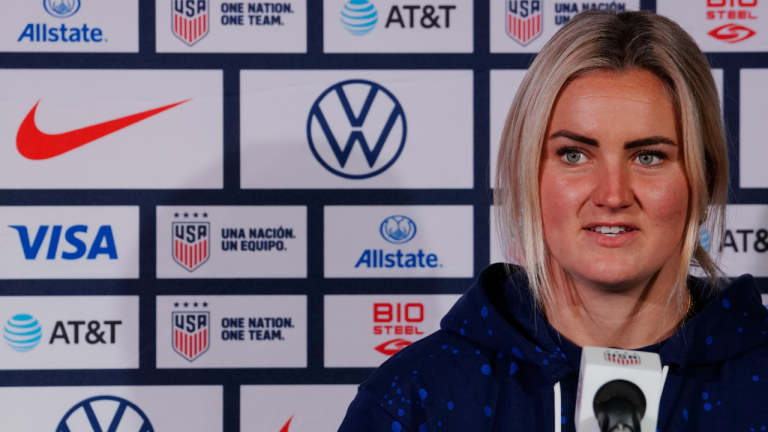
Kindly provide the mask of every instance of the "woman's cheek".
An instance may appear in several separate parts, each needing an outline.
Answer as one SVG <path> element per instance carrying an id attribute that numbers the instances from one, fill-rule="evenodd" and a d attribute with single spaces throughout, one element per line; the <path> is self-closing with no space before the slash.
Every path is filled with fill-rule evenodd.
<path id="1" fill-rule="evenodd" d="M 676 175 L 662 181 L 658 178 L 645 180 L 635 192 L 646 214 L 656 226 L 667 225 L 683 227 L 685 223 L 685 219 L 687 212 L 689 198 L 688 185 L 683 175 Z"/>

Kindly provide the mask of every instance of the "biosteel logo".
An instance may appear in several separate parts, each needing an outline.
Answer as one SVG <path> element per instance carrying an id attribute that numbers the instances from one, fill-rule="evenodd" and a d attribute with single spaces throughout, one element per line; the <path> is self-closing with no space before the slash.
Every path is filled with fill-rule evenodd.
<path id="1" fill-rule="evenodd" d="M 758 0 L 707 0 L 706 19 L 710 21 L 739 21 L 747 23 L 757 19 L 757 13 L 755 8 Z M 741 23 L 730 22 L 713 29 L 707 33 L 716 39 L 729 43 L 737 43 L 748 39 L 756 34 L 755 31 Z"/>
<path id="2" fill-rule="evenodd" d="M 373 319 L 374 323 L 373 332 L 374 335 L 424 335 L 423 331 L 419 329 L 418 324 L 424 321 L 424 303 L 409 303 L 405 304 L 397 303 L 373 303 Z M 387 356 L 391 356 L 413 342 L 400 338 L 396 338 L 387 341 L 375 347 L 376 350 Z"/>

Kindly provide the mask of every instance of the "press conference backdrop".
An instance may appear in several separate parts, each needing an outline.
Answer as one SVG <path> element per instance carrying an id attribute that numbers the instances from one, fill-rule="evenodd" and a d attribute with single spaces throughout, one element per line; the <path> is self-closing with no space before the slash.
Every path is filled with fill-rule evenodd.
<path id="1" fill-rule="evenodd" d="M 59 432 L 131 431 L 268 432 L 335 431 L 359 385 L 377 366 L 404 347 L 438 329 L 440 319 L 487 264 L 503 260 L 492 234 L 490 185 L 505 114 L 529 64 L 548 39 L 575 14 L 586 9 L 655 11 L 679 21 L 706 52 L 723 101 L 732 173 L 728 230 L 722 242 L 703 234 L 702 243 L 711 250 L 722 248 L 728 274 L 752 273 L 768 293 L 768 120 L 768 9 L 762 0 L 653 0 L 610 2 L 535 0 L 345 0 L 269 2 L 206 0 L 5 0 L 0 20 L 0 318 L 4 337 L 0 345 L 0 429 Z"/>

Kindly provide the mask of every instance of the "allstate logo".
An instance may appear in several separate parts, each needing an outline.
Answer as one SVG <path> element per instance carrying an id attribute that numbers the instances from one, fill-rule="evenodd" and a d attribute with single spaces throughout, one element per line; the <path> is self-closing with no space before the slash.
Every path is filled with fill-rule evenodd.
<path id="1" fill-rule="evenodd" d="M 54 17 L 63 18 L 69 17 L 77 13 L 80 7 L 80 0 L 43 0 L 44 7 L 47 12 Z"/>
<path id="2" fill-rule="evenodd" d="M 26 314 L 17 314 L 8 320 L 4 328 L 4 337 L 8 345 L 14 350 L 18 352 L 26 352 L 35 348 L 40 342 L 42 335 L 42 331 L 41 327 L 36 319 L 30 315 Z"/>
<path id="3" fill-rule="evenodd" d="M 366 0 L 351 0 L 345 4 L 341 12 L 341 21 L 345 28 L 352 34 L 356 36 L 361 36 L 367 34 L 374 29 L 378 20 L 376 7 L 370 1 Z"/>
<path id="4" fill-rule="evenodd" d="M 148 418 L 138 406 L 122 398 L 111 396 L 97 396 L 80 402 L 67 412 L 57 427 L 56 432 L 91 432 L 114 431 L 147 432 L 155 432 Z"/>
<path id="5" fill-rule="evenodd" d="M 394 244 L 400 244 L 405 243 L 413 239 L 416 234 L 417 228 L 415 223 L 408 217 L 400 215 L 395 215 L 387 218 L 383 221 L 380 227 L 380 232 L 383 238 L 387 241 Z"/>
<path id="6" fill-rule="evenodd" d="M 310 110 L 307 126 L 307 135 L 311 151 L 320 164 L 329 171 L 338 176 L 350 179 L 363 179 L 375 176 L 383 172 L 393 165 L 403 151 L 407 133 L 406 119 L 402 106 L 392 93 L 379 84 L 364 80 L 349 80 L 335 84 L 323 92 L 317 99 Z M 356 143 L 359 143 L 360 151 L 354 152 Z"/>

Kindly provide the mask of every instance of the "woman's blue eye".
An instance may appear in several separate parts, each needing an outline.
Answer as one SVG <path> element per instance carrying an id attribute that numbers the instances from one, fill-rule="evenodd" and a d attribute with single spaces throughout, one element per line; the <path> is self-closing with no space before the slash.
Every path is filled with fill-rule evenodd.
<path id="1" fill-rule="evenodd" d="M 657 164 L 661 162 L 661 158 L 658 156 L 650 154 L 641 154 L 643 155 L 639 155 L 637 159 L 640 164 L 647 165 L 653 165 Z"/>
<path id="2" fill-rule="evenodd" d="M 567 152 L 564 156 L 567 162 L 572 163 L 578 163 L 581 159 L 583 155 L 582 153 L 578 152 L 570 151 L 572 152 Z"/>

